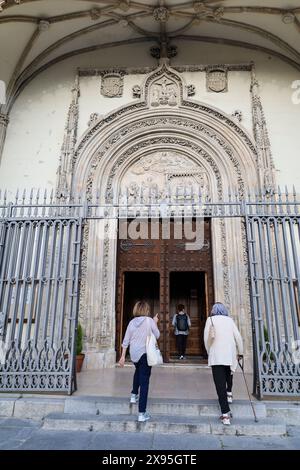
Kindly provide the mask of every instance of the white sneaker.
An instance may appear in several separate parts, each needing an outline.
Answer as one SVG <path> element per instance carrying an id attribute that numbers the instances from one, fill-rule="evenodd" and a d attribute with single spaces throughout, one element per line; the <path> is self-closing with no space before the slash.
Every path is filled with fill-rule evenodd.
<path id="1" fill-rule="evenodd" d="M 220 417 L 221 420 L 223 425 L 229 425 L 231 424 L 230 419 L 230 414 L 228 413 L 224 414 L 223 413 Z"/>
<path id="2" fill-rule="evenodd" d="M 228 403 L 233 403 L 233 394 L 231 392 L 227 392 L 227 399 Z"/>
<path id="3" fill-rule="evenodd" d="M 144 422 L 150 419 L 151 417 L 149 413 L 145 412 L 143 413 L 139 413 L 138 418 L 138 422 Z"/>
<path id="4" fill-rule="evenodd" d="M 138 395 L 136 394 L 131 393 L 130 400 L 130 404 L 134 404 L 137 403 L 138 399 Z"/>
<path id="5" fill-rule="evenodd" d="M 184 359 L 184 356 L 181 355 L 179 358 L 180 360 Z"/>

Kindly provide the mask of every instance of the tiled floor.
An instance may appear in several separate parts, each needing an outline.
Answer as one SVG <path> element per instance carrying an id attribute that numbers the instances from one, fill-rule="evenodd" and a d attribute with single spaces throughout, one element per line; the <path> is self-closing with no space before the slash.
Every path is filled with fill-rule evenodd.
<path id="1" fill-rule="evenodd" d="M 206 366 L 199 366 L 183 365 L 179 366 L 168 365 L 152 368 L 149 396 L 153 398 L 174 398 L 197 399 L 212 399 L 216 398 L 216 394 L 212 376 L 211 369 Z M 106 369 L 84 371 L 77 375 L 78 389 L 75 395 L 117 396 L 116 397 L 128 396 L 131 390 L 134 365 L 127 365 L 123 368 L 117 367 Z M 235 399 L 247 399 L 248 395 L 241 371 L 236 371 L 234 378 L 234 384 L 233 391 Z M 246 374 L 247 381 L 250 392 L 252 391 L 252 374 Z"/>

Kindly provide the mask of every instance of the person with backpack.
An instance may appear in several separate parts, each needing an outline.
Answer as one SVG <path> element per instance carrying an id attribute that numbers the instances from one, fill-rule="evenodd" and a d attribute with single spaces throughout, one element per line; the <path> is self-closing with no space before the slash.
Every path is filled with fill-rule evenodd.
<path id="1" fill-rule="evenodd" d="M 177 314 L 173 315 L 172 325 L 173 325 L 176 338 L 178 352 L 180 361 L 185 358 L 186 347 L 188 334 L 191 327 L 191 321 L 189 315 L 185 311 L 185 307 L 182 303 L 177 306 Z"/>

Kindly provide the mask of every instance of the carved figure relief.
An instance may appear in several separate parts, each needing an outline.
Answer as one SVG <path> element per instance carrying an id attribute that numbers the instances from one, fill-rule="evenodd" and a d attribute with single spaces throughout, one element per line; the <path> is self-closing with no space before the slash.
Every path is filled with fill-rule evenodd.
<path id="1" fill-rule="evenodd" d="M 133 97 L 134 98 L 141 98 L 141 92 L 142 94 L 141 86 L 139 85 L 134 85 L 132 89 Z"/>
<path id="2" fill-rule="evenodd" d="M 178 105 L 179 95 L 180 97 L 179 88 L 176 82 L 165 75 L 155 81 L 154 81 L 150 88 L 150 105 L 154 107 L 163 106 L 174 106 Z"/>
<path id="3" fill-rule="evenodd" d="M 161 202 L 167 198 L 183 198 L 187 199 L 198 193 L 200 186 L 202 197 L 208 196 L 209 192 L 209 186 L 207 174 L 204 169 L 190 160 L 185 156 L 176 152 L 156 152 L 139 159 L 124 176 L 121 185 L 121 196 L 122 200 L 126 199 L 130 203 L 138 198 L 142 202 L 149 202 L 149 199 L 154 199 Z"/>

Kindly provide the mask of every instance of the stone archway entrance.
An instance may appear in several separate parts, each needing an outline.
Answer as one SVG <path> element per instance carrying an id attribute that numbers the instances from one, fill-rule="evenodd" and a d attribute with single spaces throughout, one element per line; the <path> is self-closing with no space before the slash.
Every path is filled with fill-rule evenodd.
<path id="1" fill-rule="evenodd" d="M 118 241 L 117 265 L 116 274 L 117 279 L 116 300 L 116 344 L 117 356 L 120 356 L 122 339 L 128 324 L 132 317 L 133 306 L 137 300 L 145 299 L 150 305 L 152 314 L 159 313 L 160 320 L 159 325 L 161 335 L 159 343 L 165 362 L 176 359 L 177 352 L 172 323 L 172 319 L 178 304 L 184 304 L 190 316 L 192 324 L 188 340 L 186 355 L 193 362 L 205 359 L 206 354 L 203 342 L 203 332 L 206 319 L 214 301 L 213 270 L 211 243 L 211 222 L 208 218 L 204 222 L 204 246 L 199 250 L 187 250 L 184 236 L 180 239 L 175 239 L 174 220 L 170 220 L 170 237 L 163 238 L 163 225 L 165 221 L 160 220 L 156 222 L 159 228 L 159 237 L 155 239 L 141 238 L 136 240 L 122 239 Z M 146 222 L 149 228 L 148 233 L 151 231 L 150 222 Z"/>
<path id="2" fill-rule="evenodd" d="M 228 188 L 242 199 L 250 187 L 256 187 L 259 180 L 256 150 L 252 138 L 226 114 L 200 103 L 193 102 L 188 98 L 185 85 L 180 75 L 164 64 L 145 79 L 141 100 L 120 109 L 104 118 L 100 117 L 92 123 L 76 149 L 72 187 L 74 193 L 84 190 L 87 201 L 92 201 L 95 194 L 104 214 L 107 206 L 133 207 L 137 204 L 142 209 L 153 201 L 162 209 L 164 202 L 178 197 L 182 201 L 190 200 L 196 187 L 207 201 L 223 201 Z M 121 287 L 116 285 L 123 277 L 117 276 L 119 247 L 116 235 L 118 228 L 118 220 L 113 211 L 108 218 L 102 217 L 90 221 L 84 229 L 80 310 L 80 317 L 86 332 L 87 368 L 114 366 L 123 326 L 116 300 Z M 214 280 L 212 285 L 212 275 L 205 281 L 211 286 L 206 308 L 213 302 L 213 297 L 229 306 L 233 315 L 246 338 L 247 359 L 252 357 L 249 290 L 247 278 L 248 268 L 245 229 L 238 218 L 224 218 L 220 215 L 211 218 L 211 252 L 214 258 L 210 265 Z M 183 260 L 178 267 L 179 253 L 171 252 L 175 266 L 163 270 L 151 268 L 150 272 L 164 272 L 158 283 L 164 283 L 164 292 L 167 292 L 166 284 L 177 285 L 179 277 L 171 279 L 171 272 L 204 272 L 200 262 L 195 269 L 190 269 L 191 260 Z M 165 357 L 169 359 L 175 346 L 167 339 L 171 313 L 175 304 L 164 293 L 164 305 L 160 306 L 161 310 L 169 309 L 163 323 Z M 172 100 L 167 102 L 156 99 L 157 92 L 163 87 L 159 80 L 167 76 L 172 83 L 170 90 Z M 157 256 L 157 263 L 166 258 L 166 244 L 162 243 L 164 257 Z M 134 264 L 130 270 L 128 262 L 121 273 L 136 271 Z M 141 266 L 140 272 L 147 272 L 148 266 Z M 141 253 L 141 258 L 147 258 L 147 254 Z"/>

